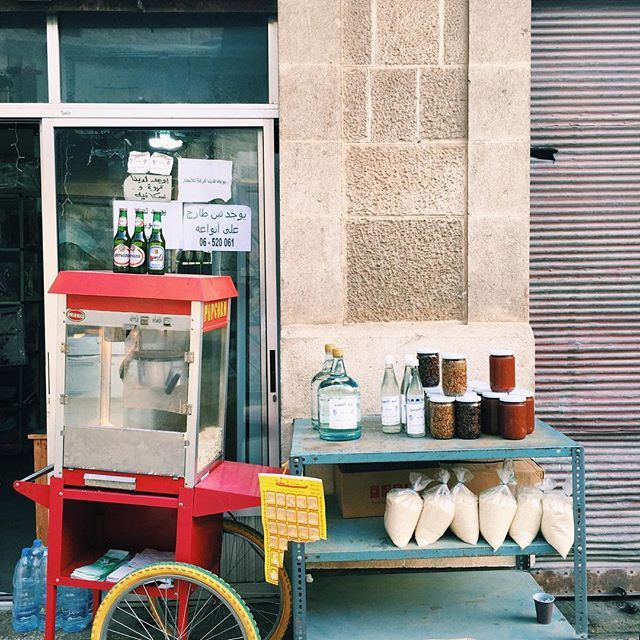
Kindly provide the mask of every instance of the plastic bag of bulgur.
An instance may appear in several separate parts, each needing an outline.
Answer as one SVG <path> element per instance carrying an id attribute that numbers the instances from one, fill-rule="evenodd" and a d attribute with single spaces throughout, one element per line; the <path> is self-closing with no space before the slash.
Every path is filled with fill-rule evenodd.
<path id="1" fill-rule="evenodd" d="M 410 473 L 410 480 L 411 488 L 393 489 L 388 492 L 386 499 L 386 505 L 384 517 L 384 523 L 386 531 L 394 544 L 399 547 L 405 547 L 410 541 L 413 535 L 422 510 L 423 502 L 419 494 L 430 482 L 430 478 L 418 473 Z"/>
<path id="2" fill-rule="evenodd" d="M 416 542 L 421 548 L 438 541 L 450 526 L 454 516 L 454 501 L 448 486 L 448 482 L 450 475 L 446 469 L 441 469 L 437 474 L 435 479 L 437 485 L 423 492 L 423 507 L 415 531 Z"/>
<path id="3" fill-rule="evenodd" d="M 479 527 L 478 496 L 469 490 L 465 483 L 473 479 L 473 475 L 466 467 L 453 467 L 451 470 L 455 476 L 457 481 L 451 492 L 454 504 L 454 516 L 450 527 L 452 532 L 461 540 L 470 544 L 476 544 L 479 537 Z"/>
<path id="4" fill-rule="evenodd" d="M 484 491 L 479 495 L 479 528 L 482 535 L 492 548 L 496 550 L 502 545 L 508 533 L 517 510 L 517 502 L 507 484 L 515 482 L 515 477 L 512 461 L 508 460 L 497 472 L 501 483 Z"/>

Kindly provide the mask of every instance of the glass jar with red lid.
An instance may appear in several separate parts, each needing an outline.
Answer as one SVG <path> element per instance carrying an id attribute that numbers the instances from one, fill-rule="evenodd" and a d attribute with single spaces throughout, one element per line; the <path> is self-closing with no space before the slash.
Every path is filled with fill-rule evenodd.
<path id="1" fill-rule="evenodd" d="M 514 352 L 509 350 L 495 350 L 490 352 L 490 382 L 491 390 L 497 392 L 508 393 L 514 390 L 516 386 L 516 379 L 515 356 Z"/>
<path id="2" fill-rule="evenodd" d="M 500 398 L 500 402 L 499 411 L 501 434 L 503 438 L 513 440 L 521 440 L 525 438 L 527 434 L 527 417 L 526 398 L 524 395 L 512 393 L 514 394 L 503 394 Z"/>

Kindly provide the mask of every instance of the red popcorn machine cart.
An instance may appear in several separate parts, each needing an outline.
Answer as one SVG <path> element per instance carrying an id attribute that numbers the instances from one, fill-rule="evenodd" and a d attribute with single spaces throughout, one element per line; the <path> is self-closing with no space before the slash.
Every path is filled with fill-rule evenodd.
<path id="1" fill-rule="evenodd" d="M 223 460 L 231 299 L 238 295 L 230 277 L 116 274 L 109 272 L 60 272 L 49 291 L 58 295 L 58 329 L 50 397 L 54 434 L 52 443 L 54 464 L 14 484 L 17 491 L 50 509 L 46 595 L 45 640 L 55 639 L 57 587 L 76 587 L 94 590 L 94 618 L 92 638 L 127 640 L 221 640 L 283 637 L 290 615 L 290 588 L 286 573 L 282 570 L 278 588 L 266 584 L 261 576 L 263 557 L 262 535 L 238 522 L 222 518 L 224 513 L 260 505 L 258 474 L 279 469 Z M 71 576 L 75 569 L 94 562 L 110 549 L 125 550 L 133 557 L 146 549 L 173 556 L 168 561 L 152 564 L 132 572 L 117 582 Z M 51 473 L 48 484 L 34 483 L 37 478 Z"/>

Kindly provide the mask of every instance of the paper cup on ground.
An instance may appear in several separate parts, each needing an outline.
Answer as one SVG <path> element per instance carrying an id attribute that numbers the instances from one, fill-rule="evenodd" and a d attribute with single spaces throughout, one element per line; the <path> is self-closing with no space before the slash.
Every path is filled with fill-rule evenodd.
<path id="1" fill-rule="evenodd" d="M 537 622 L 541 624 L 551 624 L 552 619 L 555 597 L 550 594 L 540 592 L 533 595 L 536 611 Z"/>

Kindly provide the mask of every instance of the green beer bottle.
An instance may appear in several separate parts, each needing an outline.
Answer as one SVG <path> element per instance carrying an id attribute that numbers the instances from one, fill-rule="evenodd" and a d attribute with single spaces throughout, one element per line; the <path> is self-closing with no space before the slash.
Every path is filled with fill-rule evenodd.
<path id="1" fill-rule="evenodd" d="M 153 211 L 153 217 L 152 232 L 148 244 L 148 273 L 161 275 L 165 273 L 165 241 L 162 232 L 162 211 Z"/>
<path id="2" fill-rule="evenodd" d="M 135 230 L 130 243 L 130 264 L 129 269 L 130 273 L 142 274 L 146 273 L 147 265 L 147 241 L 144 232 L 144 210 L 136 209 L 135 214 Z"/>
<path id="3" fill-rule="evenodd" d="M 127 209 L 123 208 L 119 209 L 118 227 L 113 240 L 113 272 L 120 273 L 125 273 L 129 272 L 130 253 L 130 239 L 127 227 Z"/>

